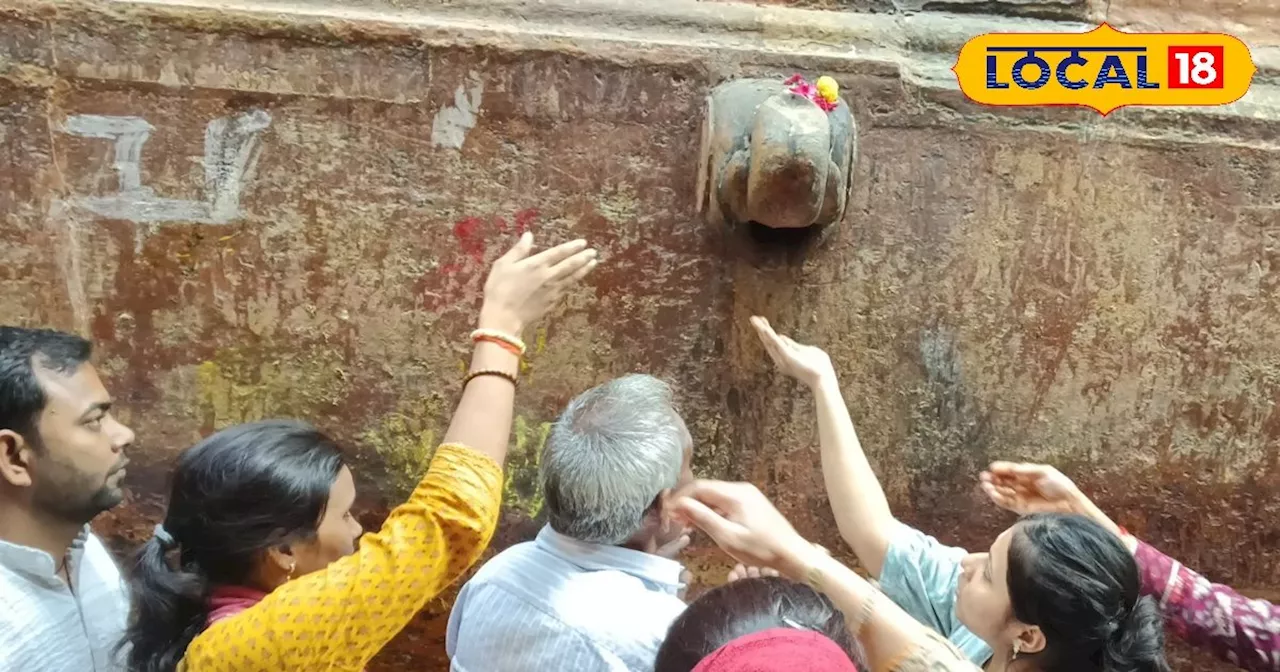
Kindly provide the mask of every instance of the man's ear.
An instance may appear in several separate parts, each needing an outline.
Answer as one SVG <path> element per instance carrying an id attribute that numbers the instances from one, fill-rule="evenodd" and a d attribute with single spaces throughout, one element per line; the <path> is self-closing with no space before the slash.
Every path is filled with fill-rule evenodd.
<path id="1" fill-rule="evenodd" d="M 657 515 L 657 521 L 662 528 L 665 528 L 671 524 L 670 515 L 672 508 L 673 496 L 673 490 L 669 488 L 660 491 L 654 501 L 654 511 Z"/>
<path id="2" fill-rule="evenodd" d="M 9 429 L 0 429 L 0 479 L 14 487 L 20 488 L 31 487 L 34 481 L 32 466 L 36 451 L 35 447 L 19 433 Z"/>

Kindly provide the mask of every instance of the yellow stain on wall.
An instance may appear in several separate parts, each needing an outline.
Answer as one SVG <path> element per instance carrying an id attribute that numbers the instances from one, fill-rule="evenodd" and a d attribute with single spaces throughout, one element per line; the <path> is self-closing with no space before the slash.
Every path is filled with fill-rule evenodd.
<path id="1" fill-rule="evenodd" d="M 431 394 L 400 404 L 396 410 L 381 417 L 375 424 L 360 435 L 362 445 L 372 449 L 384 462 L 392 482 L 385 484 L 399 497 L 407 497 L 426 471 L 443 434 L 440 423 L 447 423 L 450 410 L 440 394 Z"/>
<path id="2" fill-rule="evenodd" d="M 218 429 L 237 424 L 275 417 L 311 418 L 317 409 L 336 404 L 346 397 L 349 387 L 343 359 L 336 353 L 322 350 L 294 352 L 281 356 L 259 353 L 252 354 L 236 347 L 217 351 L 213 359 L 198 364 L 196 375 L 198 406 L 207 423 Z"/>
<path id="3" fill-rule="evenodd" d="M 400 404 L 397 409 L 383 416 L 359 435 L 361 445 L 377 454 L 384 462 L 390 481 L 382 485 L 396 498 L 407 497 L 428 469 L 438 443 L 442 440 L 453 409 L 442 395 L 432 394 L 413 401 Z M 505 506 L 519 510 L 532 518 L 542 512 L 543 500 L 539 475 L 540 455 L 551 430 L 551 422 L 533 422 L 518 414 L 514 419 L 508 454 L 504 469 L 503 497 Z"/>
<path id="4" fill-rule="evenodd" d="M 506 466 L 506 479 L 504 485 L 504 504 L 508 507 L 521 510 L 532 518 L 537 517 L 544 505 L 544 501 L 539 472 L 541 454 L 551 430 L 552 422 L 531 423 L 523 415 L 517 415 L 514 420 L 512 444 L 509 450 Z"/>

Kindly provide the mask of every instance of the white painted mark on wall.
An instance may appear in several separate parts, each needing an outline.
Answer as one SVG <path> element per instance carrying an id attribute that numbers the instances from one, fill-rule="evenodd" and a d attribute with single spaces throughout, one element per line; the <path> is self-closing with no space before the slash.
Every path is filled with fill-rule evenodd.
<path id="1" fill-rule="evenodd" d="M 464 144 L 467 134 L 476 124 L 484 87 L 482 82 L 476 81 L 468 92 L 464 85 L 459 85 L 455 91 L 453 105 L 445 105 L 438 111 L 433 120 L 432 143 L 437 147 L 460 149 Z"/>
<path id="2" fill-rule="evenodd" d="M 163 198 L 141 182 L 141 152 L 154 127 L 142 118 L 129 116 L 73 115 L 65 121 L 64 132 L 81 137 L 109 139 L 115 143 L 114 167 L 119 179 L 118 193 L 102 196 L 76 195 L 67 200 L 69 204 L 105 217 L 143 223 L 179 221 L 218 224 L 230 222 L 239 216 L 239 205 L 245 182 L 254 170 L 260 151 L 259 135 L 270 125 L 271 118 L 264 110 L 252 110 L 245 113 L 212 121 L 206 126 L 203 164 L 205 169 L 204 199 L 200 201 Z"/>

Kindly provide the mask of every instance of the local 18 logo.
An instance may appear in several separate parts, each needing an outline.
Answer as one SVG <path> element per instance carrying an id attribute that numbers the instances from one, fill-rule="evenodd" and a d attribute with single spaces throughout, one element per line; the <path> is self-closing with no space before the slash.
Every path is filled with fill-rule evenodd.
<path id="1" fill-rule="evenodd" d="M 1000 106 L 1081 106 L 1093 108 L 1104 115 L 1124 106 L 1212 106 L 1232 103 L 1246 94 L 1256 69 L 1247 46 L 1235 37 L 1217 33 L 1125 33 L 1104 24 L 1087 33 L 989 33 L 972 38 L 962 48 L 953 69 L 963 94 L 977 103 Z"/>

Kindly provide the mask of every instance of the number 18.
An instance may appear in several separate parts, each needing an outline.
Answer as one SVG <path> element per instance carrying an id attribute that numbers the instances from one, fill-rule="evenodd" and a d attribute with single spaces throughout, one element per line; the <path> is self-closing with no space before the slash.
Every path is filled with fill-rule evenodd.
<path id="1" fill-rule="evenodd" d="M 1170 46 L 1169 51 L 1168 69 L 1171 76 L 1170 88 L 1223 88 L 1223 54 L 1224 50 L 1222 46 Z"/>

